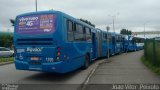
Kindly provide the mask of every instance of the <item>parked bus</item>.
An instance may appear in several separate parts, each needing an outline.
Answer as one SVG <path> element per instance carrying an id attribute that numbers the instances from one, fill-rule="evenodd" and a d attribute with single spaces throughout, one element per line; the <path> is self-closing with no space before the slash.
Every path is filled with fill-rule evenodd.
<path id="1" fill-rule="evenodd" d="M 134 41 L 133 36 L 129 35 L 125 35 L 124 46 L 125 52 L 132 51 L 136 51 L 137 48 L 135 40 Z"/>
<path id="2" fill-rule="evenodd" d="M 112 32 L 108 32 L 109 45 L 109 51 L 110 55 L 115 55 L 115 34 Z"/>
<path id="3" fill-rule="evenodd" d="M 116 32 L 115 37 L 115 53 L 118 54 L 122 53 L 124 49 L 123 48 L 123 44 L 124 40 L 123 42 L 123 36 L 121 34 L 117 34 Z"/>
<path id="4" fill-rule="evenodd" d="M 142 50 L 144 46 L 144 38 L 140 37 L 133 37 L 134 41 L 135 39 L 136 47 L 137 47 L 136 50 Z"/>
<path id="5" fill-rule="evenodd" d="M 114 42 L 115 42 L 113 38 L 115 37 L 113 33 L 109 32 L 107 34 L 107 31 L 101 30 L 101 37 L 102 41 L 101 42 L 102 44 L 101 49 L 102 47 L 101 55 L 102 53 L 101 57 L 104 57 L 108 55 L 108 52 L 110 55 L 114 55 L 115 53 L 115 47 Z M 109 48 L 109 53 L 108 51 Z M 107 40 L 108 38 L 108 42 Z"/>
<path id="6" fill-rule="evenodd" d="M 81 68 L 85 69 L 89 67 L 90 62 L 102 57 L 106 57 L 108 54 L 112 56 L 112 55 L 119 54 L 125 50 L 126 51 L 131 50 L 135 50 L 136 43 L 133 37 L 127 35 L 125 36 L 111 32 L 107 32 L 103 30 L 98 29 L 83 22 L 78 19 L 74 18 L 71 16 L 59 11 L 55 11 L 51 10 L 52 11 L 45 11 L 28 13 L 19 15 L 16 17 L 14 33 L 15 60 L 15 66 L 17 70 L 24 70 L 39 71 L 46 72 L 65 73 Z M 107 43 L 107 39 L 109 40 Z M 108 51 L 109 48 L 109 53 Z"/>
<path id="7" fill-rule="evenodd" d="M 97 40 L 98 34 L 95 28 L 85 23 L 66 14 L 59 11 L 42 11 L 40 12 L 36 12 L 23 14 L 16 17 L 15 29 L 14 34 L 15 56 L 15 65 L 16 69 L 21 70 L 29 70 L 38 71 L 49 72 L 64 73 L 75 70 L 76 69 L 81 67 L 85 69 L 86 68 L 88 67 L 90 62 L 98 57 L 99 53 L 97 47 L 101 47 L 96 43 L 100 40 Z"/>
<path id="8" fill-rule="evenodd" d="M 125 35 L 124 45 L 125 51 L 131 51 L 142 50 L 144 46 L 144 38 L 140 37 L 135 37 L 134 35 L 134 37 L 130 35 Z"/>

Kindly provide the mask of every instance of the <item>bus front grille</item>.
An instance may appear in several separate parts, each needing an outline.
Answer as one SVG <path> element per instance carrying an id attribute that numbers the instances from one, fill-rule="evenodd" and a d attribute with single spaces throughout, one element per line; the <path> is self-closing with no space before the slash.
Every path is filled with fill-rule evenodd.
<path id="1" fill-rule="evenodd" d="M 41 65 L 41 62 L 29 62 L 29 64 L 34 65 Z"/>

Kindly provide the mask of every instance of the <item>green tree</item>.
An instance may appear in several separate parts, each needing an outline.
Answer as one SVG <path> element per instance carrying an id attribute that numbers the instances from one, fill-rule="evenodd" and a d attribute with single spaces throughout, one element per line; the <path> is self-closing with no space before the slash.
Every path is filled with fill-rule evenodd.
<path id="1" fill-rule="evenodd" d="M 120 34 L 127 35 L 131 35 L 132 33 L 132 31 L 127 29 L 122 29 L 120 32 Z"/>
<path id="2" fill-rule="evenodd" d="M 132 35 L 132 31 L 130 29 L 128 32 L 128 35 Z"/>
<path id="3" fill-rule="evenodd" d="M 5 47 L 12 47 L 13 40 L 13 36 L 9 35 L 1 35 L 0 38 L 1 43 L 0 41 L 0 46 Z"/>
<path id="4" fill-rule="evenodd" d="M 120 34 L 126 35 L 126 31 L 128 31 L 126 29 L 122 29 L 120 32 Z"/>
<path id="5" fill-rule="evenodd" d="M 14 19 L 10 19 L 10 21 L 13 27 L 14 25 L 15 27 L 15 20 Z"/>
<path id="6" fill-rule="evenodd" d="M 6 33 L 0 35 L 0 46 L 5 47 L 7 47 L 11 48 L 13 44 L 13 36 L 12 35 L 4 34 Z M 13 27 L 14 25 L 15 27 L 15 20 L 13 19 L 9 19 L 9 20 Z"/>

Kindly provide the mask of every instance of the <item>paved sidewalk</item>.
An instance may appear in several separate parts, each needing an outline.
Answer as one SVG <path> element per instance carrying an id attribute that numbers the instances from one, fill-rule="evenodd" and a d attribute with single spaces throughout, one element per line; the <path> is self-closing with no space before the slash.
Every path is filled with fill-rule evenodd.
<path id="1" fill-rule="evenodd" d="M 150 84 L 160 84 L 160 76 L 158 76 L 155 74 L 144 65 L 140 60 L 141 56 L 143 55 L 143 51 L 139 51 L 135 52 L 125 53 L 121 55 L 114 56 L 110 58 L 111 62 L 109 63 L 104 63 L 99 66 L 91 77 L 88 83 L 89 84 Z"/>

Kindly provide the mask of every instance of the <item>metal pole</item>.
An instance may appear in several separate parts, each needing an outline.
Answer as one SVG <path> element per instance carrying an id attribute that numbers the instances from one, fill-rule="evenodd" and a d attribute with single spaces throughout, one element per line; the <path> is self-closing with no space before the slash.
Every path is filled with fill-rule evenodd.
<path id="1" fill-rule="evenodd" d="M 108 35 L 109 37 L 108 31 L 107 29 L 107 45 L 108 49 L 107 47 L 108 56 L 107 56 L 109 60 L 109 53 L 110 55 L 109 48 L 109 40 Z"/>
<path id="2" fill-rule="evenodd" d="M 107 26 L 107 58 L 109 61 L 109 53 L 110 55 L 109 48 L 109 36 L 108 32 L 109 30 L 109 26 Z"/>
<path id="3" fill-rule="evenodd" d="M 145 37 L 145 23 L 144 25 L 144 39 Z"/>
<path id="4" fill-rule="evenodd" d="M 37 13 L 37 0 L 35 0 L 35 5 L 36 11 Z"/>

